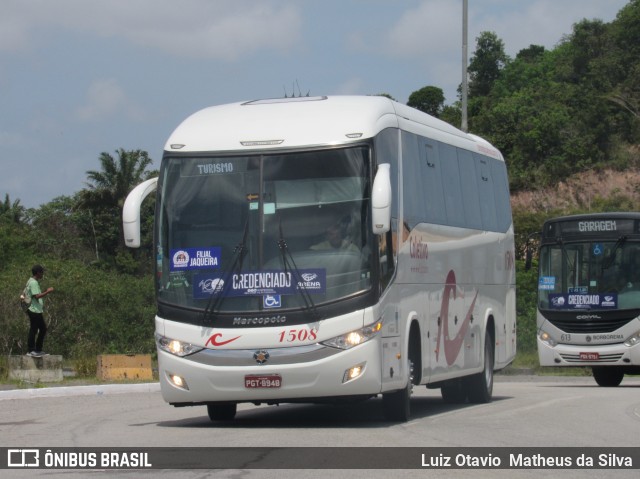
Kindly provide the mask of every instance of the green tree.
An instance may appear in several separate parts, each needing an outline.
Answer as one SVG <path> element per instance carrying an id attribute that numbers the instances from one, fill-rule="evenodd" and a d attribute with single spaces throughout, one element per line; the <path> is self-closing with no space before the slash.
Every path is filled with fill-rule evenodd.
<path id="1" fill-rule="evenodd" d="M 462 120 L 462 115 L 461 106 L 460 102 L 456 102 L 451 105 L 445 105 L 442 110 L 439 117 L 442 120 L 456 127 L 456 128 L 460 128 Z"/>
<path id="2" fill-rule="evenodd" d="M 640 4 L 640 0 L 632 0 L 618 12 L 617 16 L 610 26 L 609 31 L 610 40 L 612 45 L 611 52 L 607 57 L 609 74 L 615 72 L 618 80 L 607 97 L 618 106 L 623 114 L 620 129 L 630 143 L 640 143 Z"/>
<path id="3" fill-rule="evenodd" d="M 504 43 L 494 32 L 485 31 L 480 33 L 476 40 L 476 49 L 471 58 L 468 66 L 469 82 L 469 97 L 484 97 L 489 95 L 494 84 L 498 79 L 503 68 L 507 65 L 510 60 L 505 52 Z"/>
<path id="4" fill-rule="evenodd" d="M 79 207 L 79 194 L 73 197 L 65 196 L 58 197 L 36 209 L 29 209 L 26 216 L 29 224 L 33 227 L 30 233 L 33 239 L 34 247 L 38 255 L 49 255 L 62 259 L 76 259 L 88 263 L 96 258 L 96 237 L 90 226 L 90 211 Z"/>
<path id="5" fill-rule="evenodd" d="M 0 204 L 0 217 L 13 223 L 19 224 L 22 220 L 25 212 L 25 208 L 21 205 L 19 199 L 11 202 L 9 194 L 6 194 L 4 202 Z"/>
<path id="6" fill-rule="evenodd" d="M 11 201 L 9 195 L 6 193 L 4 202 L 0 204 L 0 270 L 4 269 L 10 263 L 15 260 L 25 260 L 32 245 L 32 239 L 29 234 L 30 228 L 28 222 L 25 217 L 27 210 L 21 205 L 19 200 Z"/>
<path id="7" fill-rule="evenodd" d="M 102 169 L 101 171 L 91 170 L 86 172 L 88 179 L 87 184 L 89 188 L 84 195 L 85 203 L 89 205 L 114 206 L 122 208 L 126 197 L 133 187 L 142 181 L 148 178 L 147 167 L 153 163 L 146 151 L 138 150 L 125 151 L 121 148 L 115 152 L 118 156 L 117 160 L 106 152 L 101 153 L 99 159 Z"/>
<path id="8" fill-rule="evenodd" d="M 122 148 L 116 151 L 117 159 L 104 151 L 100 156 L 101 170 L 93 170 L 87 171 L 87 188 L 80 193 L 80 206 L 89 212 L 89 222 L 97 244 L 96 249 L 112 258 L 125 249 L 121 216 L 122 208 L 127 195 L 136 185 L 152 176 L 154 172 L 147 171 L 148 166 L 153 162 L 146 151 L 138 150 L 127 151 Z"/>
<path id="9" fill-rule="evenodd" d="M 445 97 L 442 89 L 435 86 L 426 86 L 410 94 L 407 104 L 409 106 L 431 115 L 435 117 L 439 117 L 443 110 L 444 106 Z"/>
<path id="10" fill-rule="evenodd" d="M 533 45 L 533 44 L 528 47 L 519 51 L 516 56 L 516 60 L 520 60 L 528 62 L 536 62 L 540 60 L 546 51 L 544 46 L 537 45 Z"/>

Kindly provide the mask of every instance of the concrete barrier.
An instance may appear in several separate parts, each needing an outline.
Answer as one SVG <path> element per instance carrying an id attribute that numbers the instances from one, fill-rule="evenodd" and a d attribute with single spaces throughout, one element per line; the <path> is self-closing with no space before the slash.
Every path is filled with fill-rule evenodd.
<path id="1" fill-rule="evenodd" d="M 9 379 L 20 380 L 33 383 L 42 382 L 63 382 L 63 357 L 60 355 L 49 355 L 41 357 L 32 357 L 26 356 L 9 356 Z"/>
<path id="2" fill-rule="evenodd" d="M 116 380 L 120 379 L 149 380 L 153 379 L 153 374 L 151 360 L 151 355 L 98 355 L 97 375 L 100 380 Z"/>

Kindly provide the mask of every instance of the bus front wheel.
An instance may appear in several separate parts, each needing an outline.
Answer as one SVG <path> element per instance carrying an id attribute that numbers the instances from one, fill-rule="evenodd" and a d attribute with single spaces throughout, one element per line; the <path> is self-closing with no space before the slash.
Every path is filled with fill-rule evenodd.
<path id="1" fill-rule="evenodd" d="M 494 343 L 492 331 L 487 330 L 485 334 L 484 365 L 482 372 L 466 378 L 469 402 L 474 403 L 486 403 L 491 402 L 492 398 L 493 384 L 494 352 Z"/>
<path id="2" fill-rule="evenodd" d="M 593 376 L 597 384 L 602 387 L 617 387 L 621 382 L 624 376 L 624 372 L 621 368 L 615 367 L 594 366 L 592 369 Z"/>
<path id="3" fill-rule="evenodd" d="M 398 391 L 382 394 L 382 400 L 383 410 L 385 418 L 390 421 L 401 422 L 405 422 L 409 420 L 410 416 L 410 400 L 413 388 L 413 365 L 411 361 L 409 361 L 408 366 L 409 375 L 406 387 Z"/>

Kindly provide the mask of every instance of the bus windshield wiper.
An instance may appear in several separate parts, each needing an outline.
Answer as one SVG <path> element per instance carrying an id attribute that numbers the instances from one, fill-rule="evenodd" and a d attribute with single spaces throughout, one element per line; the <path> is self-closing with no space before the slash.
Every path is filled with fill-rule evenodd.
<path id="1" fill-rule="evenodd" d="M 573 266 L 574 267 L 568 252 L 566 249 L 563 239 L 561 237 L 557 237 L 556 240 L 559 245 L 560 245 L 562 253 L 567 263 L 569 271 L 573 270 Z"/>
<path id="2" fill-rule="evenodd" d="M 314 321 L 318 321 L 320 318 L 313 300 L 305 285 L 305 282 L 289 250 L 283 235 L 281 218 L 279 224 L 279 236 L 278 245 L 281 255 L 285 272 L 291 271 L 294 276 L 294 280 L 296 284 L 296 291 L 298 291 L 304 303 L 304 308 L 311 312 L 313 322 Z"/>
<path id="3" fill-rule="evenodd" d="M 219 281 L 215 286 L 211 296 L 204 311 L 202 319 L 203 324 L 212 318 L 213 314 L 219 310 L 224 300 L 229 289 L 230 281 L 231 276 L 237 271 L 241 271 L 244 257 L 247 251 L 246 244 L 248 233 L 249 218 L 246 219 L 242 239 L 235 247 L 233 251 L 231 260 L 228 264 L 231 266 L 224 269 L 219 277 L 223 284 L 221 286 Z"/>
<path id="4" fill-rule="evenodd" d="M 602 271 L 603 271 L 609 268 L 613 265 L 618 249 L 623 246 L 627 239 L 627 235 L 619 237 L 614 246 L 613 250 L 608 259 L 603 262 L 602 267 Z"/>

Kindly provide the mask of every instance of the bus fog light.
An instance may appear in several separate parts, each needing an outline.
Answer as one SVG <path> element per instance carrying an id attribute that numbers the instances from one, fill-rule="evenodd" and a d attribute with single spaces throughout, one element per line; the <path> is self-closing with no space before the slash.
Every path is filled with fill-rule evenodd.
<path id="1" fill-rule="evenodd" d="M 363 363 L 353 367 L 345 371 L 342 382 L 345 383 L 352 380 L 357 378 L 357 377 L 361 376 L 364 371 L 364 369 L 365 363 Z"/>
<path id="2" fill-rule="evenodd" d="M 557 343 L 547 332 L 542 331 L 539 335 L 539 339 L 543 342 L 547 344 L 552 347 L 556 347 Z"/>
<path id="3" fill-rule="evenodd" d="M 167 373 L 168 378 L 172 384 L 179 388 L 186 390 L 190 390 L 189 389 L 185 379 L 178 375 Z"/>
<path id="4" fill-rule="evenodd" d="M 640 331 L 637 331 L 637 332 L 628 338 L 624 343 L 625 346 L 630 347 L 640 344 Z"/>

